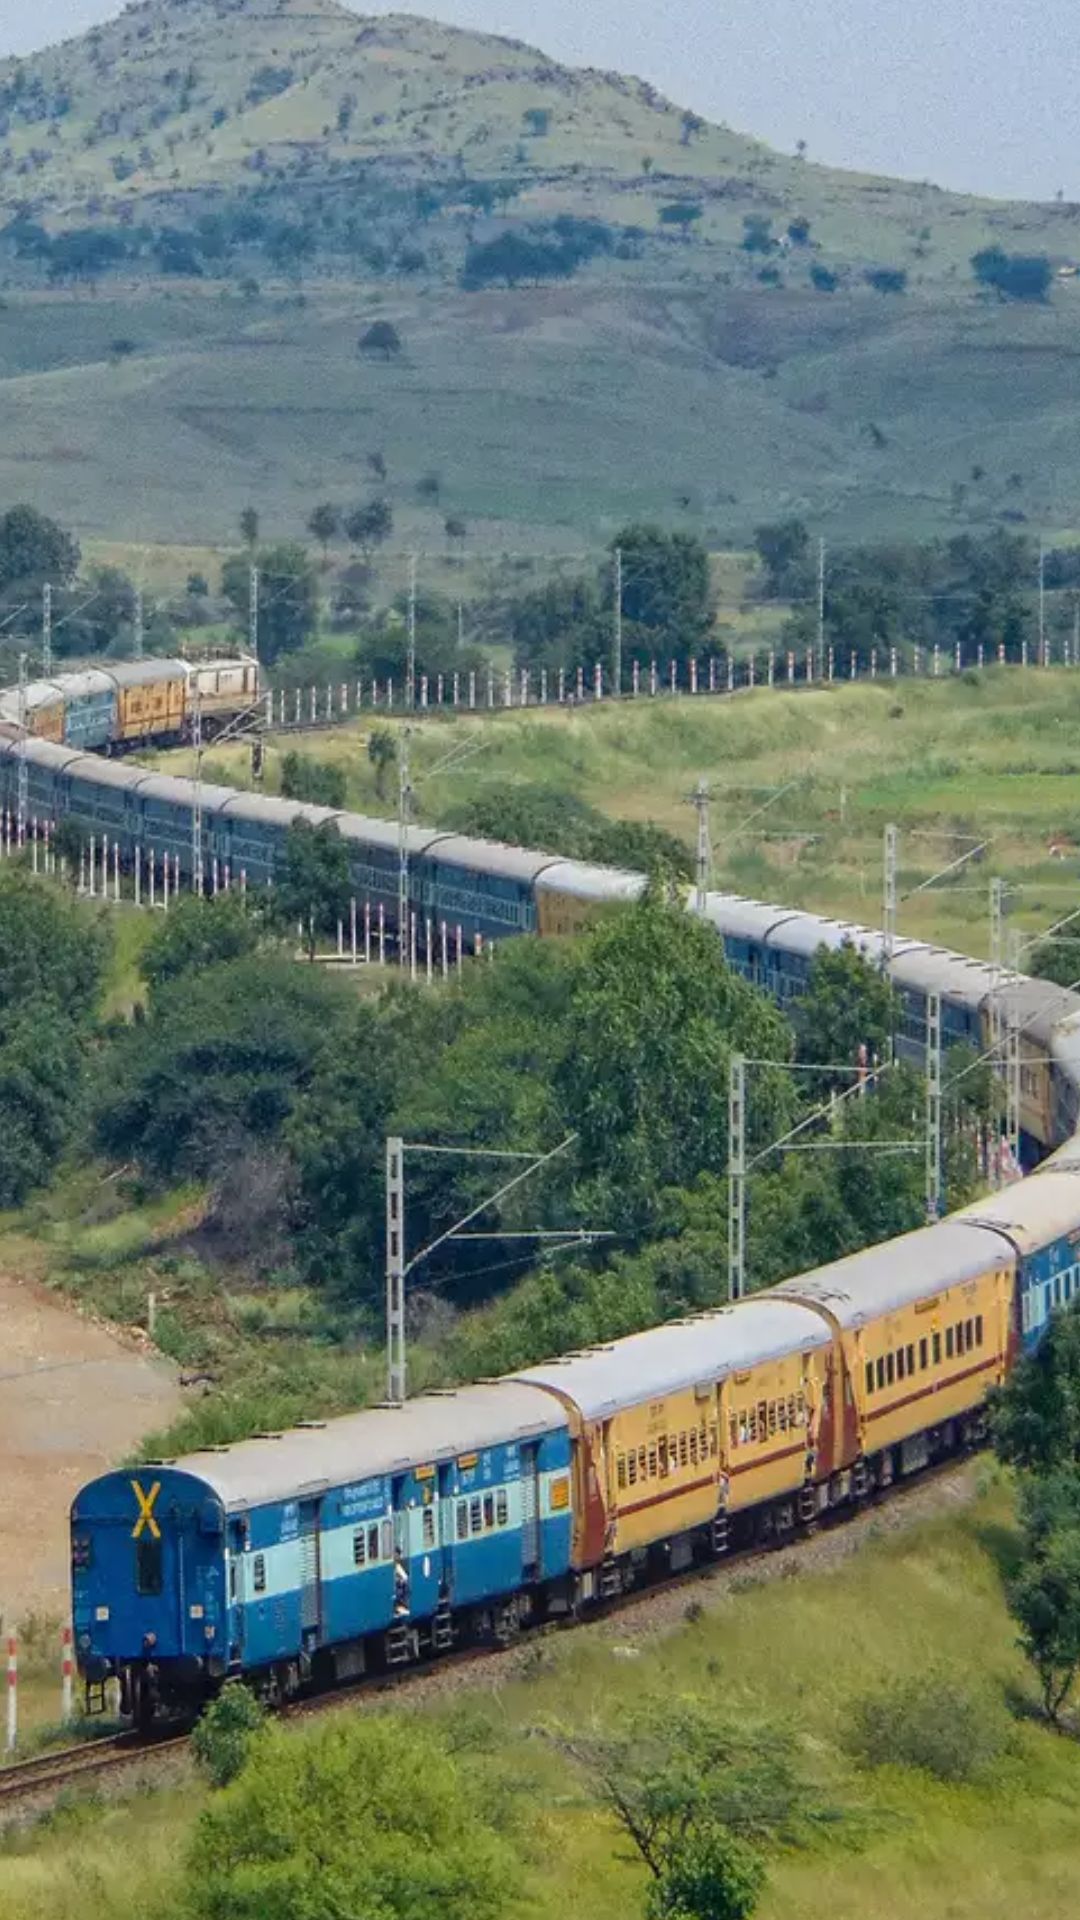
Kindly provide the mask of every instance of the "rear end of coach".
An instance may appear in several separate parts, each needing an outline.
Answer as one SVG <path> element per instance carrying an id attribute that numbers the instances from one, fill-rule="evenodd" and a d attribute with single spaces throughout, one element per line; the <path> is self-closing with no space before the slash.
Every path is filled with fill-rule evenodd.
<path id="1" fill-rule="evenodd" d="M 159 1713 L 195 1711 L 227 1671 L 228 1639 L 224 1509 L 211 1487 L 196 1477 L 163 1465 L 111 1472 L 87 1485 L 76 1498 L 71 1514 L 73 1628 L 78 1667 L 91 1700 L 104 1701 L 104 1685 L 114 1679 L 119 1685 L 121 1711 L 148 1725 Z"/>

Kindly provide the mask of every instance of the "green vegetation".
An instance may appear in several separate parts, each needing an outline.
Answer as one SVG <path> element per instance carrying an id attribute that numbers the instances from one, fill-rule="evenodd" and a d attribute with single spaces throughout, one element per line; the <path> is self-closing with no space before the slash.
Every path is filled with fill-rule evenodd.
<path id="1" fill-rule="evenodd" d="M 484 1684 L 389 1713 L 346 1708 L 313 1728 L 273 1731 L 231 1788 L 215 1792 L 197 1780 L 65 1810 L 1 1843 L 6 1920 L 81 1920 L 92 1887 L 96 1920 L 136 1920 L 148 1910 L 179 1920 L 186 1894 L 177 1863 L 198 1860 L 197 1901 L 241 1871 L 223 1841 L 237 1835 L 253 1878 L 271 1890 L 287 1869 L 288 1848 L 268 1860 L 268 1838 L 295 1833 L 301 1808 L 313 1817 L 331 1875 L 385 1864 L 414 1803 L 433 1817 L 432 1871 L 445 1861 L 442 1824 L 422 1788 L 429 1775 L 456 1814 L 452 1835 L 469 1835 L 483 1860 L 497 1847 L 502 1877 L 499 1920 L 636 1920 L 647 1913 L 654 1880 L 605 1803 L 601 1783 L 565 1750 L 618 1747 L 631 1725 L 646 1721 L 650 1751 L 666 1764 L 674 1757 L 663 1733 L 686 1721 L 729 1742 L 750 1799 L 738 1809 L 738 1850 L 726 1825 L 708 1826 L 708 1844 L 675 1855 L 672 1874 L 687 1890 L 748 1874 L 759 1920 L 816 1920 L 825 1901 L 836 1920 L 864 1920 L 871 1900 L 876 1920 L 915 1920 L 947 1909 L 953 1920 L 1061 1920 L 1073 1903 L 1080 1754 L 1029 1712 L 1035 1701 L 1003 1596 L 1000 1563 L 1014 1548 L 1012 1505 L 991 1475 L 969 1507 L 950 1494 L 937 1518 L 882 1520 L 864 1537 L 785 1579 L 783 1560 L 696 1588 L 692 1619 L 677 1602 L 648 1627 L 632 1618 L 532 1641 Z M 965 1725 L 975 1709 L 994 1724 L 993 1751 L 969 1778 L 945 1779 L 898 1747 L 868 1765 L 854 1738 L 867 1700 L 921 1689 L 944 1668 Z M 799 1785 L 797 1806 L 813 1816 L 789 1837 L 777 1831 L 775 1799 L 749 1832 L 745 1819 L 774 1783 L 778 1767 Z M 368 1817 L 349 1782 L 376 1764 L 390 1783 L 418 1779 L 417 1798 L 398 1790 L 389 1806 L 373 1780 L 370 1806 L 386 1823 L 368 1847 Z M 679 1792 L 723 1793 L 725 1783 L 688 1770 L 675 1778 Z M 343 1863 L 338 1843 L 353 1821 L 359 1840 Z M 765 1884 L 746 1859 L 743 1847 L 765 1859 Z M 408 1858 L 422 1872 L 425 1848 L 412 1844 Z M 312 1867 L 307 1877 L 316 1899 L 322 1874 Z"/>
<path id="2" fill-rule="evenodd" d="M 221 540 L 259 472 L 262 524 L 273 541 L 307 521 L 306 477 L 316 472 L 325 501 L 349 499 L 357 480 L 356 419 L 387 459 L 402 542 L 438 547 L 446 520 L 466 520 L 487 547 L 597 544 L 616 516 L 669 522 L 690 510 L 712 540 L 742 538 L 785 499 L 814 498 L 831 536 L 993 522 L 1015 512 L 1047 528 L 1075 520 L 1077 458 L 1070 437 L 1052 431 L 1067 387 L 1075 286 L 1056 271 L 1072 263 L 1070 222 L 1055 206 L 1002 206 L 915 182 L 871 181 L 787 156 L 681 109 L 644 81 L 563 68 L 530 47 L 398 15 L 365 22 L 331 3 L 261 12 L 205 0 L 153 0 L 139 11 L 29 59 L 0 61 L 1 380 L 12 383 L 0 464 L 0 497 L 19 497 L 31 458 L 43 505 L 87 535 Z M 430 465 L 447 477 L 442 513 L 415 488 Z M 107 464 L 97 449 L 120 443 L 139 457 Z M 714 421 L 725 418 L 723 474 L 717 470 Z M 987 480 L 954 500 L 976 461 Z M 63 429 L 54 415 L 55 375 L 64 381 Z"/>

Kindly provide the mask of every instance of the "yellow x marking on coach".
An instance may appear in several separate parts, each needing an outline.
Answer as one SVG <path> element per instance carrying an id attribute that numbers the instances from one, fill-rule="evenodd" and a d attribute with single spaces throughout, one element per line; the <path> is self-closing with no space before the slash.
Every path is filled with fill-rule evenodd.
<path id="1" fill-rule="evenodd" d="M 160 1490 L 160 1482 L 156 1481 L 152 1484 L 148 1494 L 143 1491 L 141 1483 L 133 1478 L 131 1485 L 139 1507 L 139 1515 L 132 1532 L 132 1539 L 139 1539 L 145 1527 L 154 1540 L 160 1540 L 161 1535 L 159 1526 L 153 1515 L 153 1509 Z"/>

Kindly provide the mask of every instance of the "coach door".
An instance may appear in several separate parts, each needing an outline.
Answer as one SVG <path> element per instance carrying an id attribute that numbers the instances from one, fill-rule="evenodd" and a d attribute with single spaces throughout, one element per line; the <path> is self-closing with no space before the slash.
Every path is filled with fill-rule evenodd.
<path id="1" fill-rule="evenodd" d="M 305 1646 L 317 1644 L 320 1636 L 321 1620 L 321 1560 L 319 1523 L 320 1515 L 320 1503 L 317 1498 L 300 1502 L 299 1527 L 300 1559 L 300 1619 L 302 1639 Z"/>
<path id="2" fill-rule="evenodd" d="M 522 1564 L 523 1578 L 527 1581 L 538 1579 L 542 1573 L 537 1449 L 535 1444 L 526 1444 L 521 1447 L 521 1496 Z"/>

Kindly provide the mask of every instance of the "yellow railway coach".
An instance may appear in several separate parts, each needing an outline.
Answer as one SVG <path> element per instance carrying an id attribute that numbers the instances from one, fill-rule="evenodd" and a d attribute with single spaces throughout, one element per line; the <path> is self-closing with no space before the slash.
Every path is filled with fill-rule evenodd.
<path id="1" fill-rule="evenodd" d="M 669 1325 L 528 1370 L 517 1378 L 556 1393 L 569 1412 L 574 1454 L 574 1566 L 582 1575 L 583 1598 L 598 1597 L 630 1582 L 636 1566 L 661 1544 L 673 1569 L 690 1563 L 694 1535 L 703 1535 L 715 1551 L 726 1544 L 729 1519 L 752 1508 L 786 1502 L 793 1519 L 813 1468 L 818 1424 L 830 1392 L 834 1339 L 825 1317 L 815 1309 L 759 1295 L 726 1309 Z"/>
<path id="2" fill-rule="evenodd" d="M 162 744 L 182 740 L 185 731 L 189 667 L 179 659 L 145 660 L 112 664 L 109 669 L 117 688 L 117 708 L 114 739 L 120 745 L 134 745 L 152 738 Z"/>

